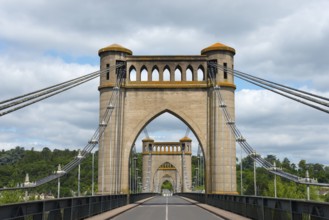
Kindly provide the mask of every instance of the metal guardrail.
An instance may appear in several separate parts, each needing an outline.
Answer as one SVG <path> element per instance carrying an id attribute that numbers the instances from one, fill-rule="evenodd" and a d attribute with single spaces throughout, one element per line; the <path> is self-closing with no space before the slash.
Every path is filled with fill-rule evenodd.
<path id="1" fill-rule="evenodd" d="M 102 213 L 134 202 L 155 195 L 155 194 L 147 193 L 149 194 L 139 194 L 123 195 L 112 195 L 80 197 L 65 198 L 59 199 L 48 200 L 27 202 L 23 203 L 11 204 L 0 206 L 0 220 L 24 220 L 28 219 L 39 220 L 77 220 L 82 219 Z"/>
<path id="2" fill-rule="evenodd" d="M 302 220 L 306 219 L 317 220 L 322 220 L 329 219 L 329 203 L 316 202 L 300 200 L 283 199 L 263 197 L 248 196 L 230 195 L 204 194 L 194 193 L 178 193 L 177 195 L 189 198 L 199 202 L 203 203 L 241 215 L 252 219 L 269 220 L 283 220 L 287 219 L 292 220 Z"/>

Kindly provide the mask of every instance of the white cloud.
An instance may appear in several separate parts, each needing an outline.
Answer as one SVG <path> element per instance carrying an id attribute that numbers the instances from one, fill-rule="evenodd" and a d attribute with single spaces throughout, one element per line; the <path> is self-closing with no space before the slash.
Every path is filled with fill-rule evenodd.
<path id="1" fill-rule="evenodd" d="M 236 1 L 195 0 L 191 1 L 155 1 L 143 0 L 132 3 L 125 1 L 86 1 L 44 1 L 40 0 L 24 1 L 11 0 L 0 2 L 0 69 L 1 77 L 0 100 L 6 99 L 76 77 L 98 69 L 97 50 L 113 43 L 119 43 L 129 48 L 136 54 L 199 54 L 202 49 L 215 42 L 219 41 L 235 48 L 237 52 L 235 59 L 235 68 L 264 78 L 291 85 L 328 96 L 329 73 L 328 58 L 329 25 L 328 0 L 312 1 L 301 0 L 283 1 L 240 0 Z M 271 93 L 260 90 L 241 90 L 247 85 L 239 83 L 237 93 L 236 107 L 237 121 L 240 128 L 255 149 L 265 154 L 290 155 L 326 163 L 328 123 L 327 115 L 300 105 Z M 97 126 L 98 116 L 98 79 L 86 85 L 17 112 L 0 118 L 0 143 L 2 147 L 51 145 L 53 147 L 83 145 Z M 185 127 L 178 122 L 175 128 L 170 128 L 165 120 L 160 119 L 154 126 L 159 131 L 152 135 L 165 139 L 175 140 L 185 133 Z M 174 130 L 177 136 L 173 136 L 168 130 Z"/>
<path id="2" fill-rule="evenodd" d="M 86 137 L 91 136 L 97 127 L 98 114 L 98 93 L 97 89 L 98 81 L 97 79 L 83 85 L 65 92 L 65 94 L 61 94 L 15 112 L 1 117 L 1 128 L 2 132 L 1 145 L 6 148 L 18 146 L 39 148 L 48 145 L 53 148 L 75 147 L 82 146 L 87 143 Z M 58 59 L 46 58 L 42 57 L 36 60 L 30 59 L 19 62 L 11 57 L 0 57 L 0 71 L 3 73 L 2 78 L 3 85 L 0 89 L 0 99 L 2 100 L 66 81 L 96 70 L 97 68 L 90 65 L 68 64 Z"/>
<path id="3" fill-rule="evenodd" d="M 325 160 L 329 155 L 325 149 L 329 140 L 328 134 L 329 130 L 328 126 L 329 120 L 327 114 L 284 98 L 268 91 L 260 90 L 242 90 L 236 93 L 236 109 L 237 125 L 246 138 L 250 145 L 258 152 L 265 156 L 272 153 L 282 159 L 288 154 L 294 155 L 289 160 L 296 162 L 302 159 L 307 159 L 311 162 L 321 161 L 324 165 L 329 163 Z M 321 148 L 323 152 L 323 157 L 319 158 L 317 153 Z M 317 93 L 328 97 L 328 93 L 325 94 Z"/>
<path id="4" fill-rule="evenodd" d="M 307 82 L 324 91 L 328 90 L 320 79 L 327 79 L 329 67 L 326 61 L 329 54 L 329 47 L 327 43 L 329 39 L 329 16 L 324 9 L 329 7 L 329 2 L 325 1 L 311 2 L 304 4 L 299 4 L 298 10 L 294 10 L 289 14 L 282 17 L 269 25 L 261 26 L 248 34 L 242 42 L 238 55 L 240 59 L 238 62 L 249 71 L 268 79 L 284 81 Z"/>

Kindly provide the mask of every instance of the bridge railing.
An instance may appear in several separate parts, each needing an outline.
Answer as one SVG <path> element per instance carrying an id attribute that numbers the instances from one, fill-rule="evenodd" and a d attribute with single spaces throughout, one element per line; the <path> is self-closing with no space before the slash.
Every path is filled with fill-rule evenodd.
<path id="1" fill-rule="evenodd" d="M 23 203 L 11 204 L 0 206 L 0 219 L 15 220 L 34 219 L 32 220 L 61 219 L 65 219 L 71 220 L 82 219 L 102 213 L 137 201 L 143 199 L 144 199 L 152 196 L 156 194 L 147 193 L 149 194 L 134 194 L 130 195 L 128 201 L 128 195 L 112 195 L 80 197 L 65 198 L 59 199 L 48 200 L 27 202 Z"/>
<path id="2" fill-rule="evenodd" d="M 176 195 L 178 195 L 192 199 L 201 203 L 205 203 L 221 209 L 223 209 L 249 218 L 256 219 L 264 220 L 277 219 L 289 219 L 294 220 L 309 219 L 313 219 L 320 220 L 329 219 L 329 203 L 316 202 L 303 200 L 298 200 L 284 199 L 264 197 L 246 196 L 232 195 L 202 194 L 196 193 L 180 193 Z"/>

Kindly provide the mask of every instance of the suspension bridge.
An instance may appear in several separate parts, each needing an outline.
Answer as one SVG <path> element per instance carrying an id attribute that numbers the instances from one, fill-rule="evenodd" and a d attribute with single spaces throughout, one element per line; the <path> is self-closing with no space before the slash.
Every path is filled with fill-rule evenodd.
<path id="1" fill-rule="evenodd" d="M 265 160 L 247 141 L 236 125 L 234 113 L 234 77 L 236 77 L 311 108 L 322 113 L 329 113 L 329 99 L 324 97 L 264 79 L 233 69 L 234 48 L 217 43 L 202 50 L 200 56 L 133 56 L 131 50 L 116 44 L 100 49 L 98 53 L 101 58 L 101 70 L 68 81 L 0 102 L 0 118 L 13 113 L 18 110 L 64 92 L 96 78 L 100 78 L 100 115 L 99 125 L 75 158 L 48 176 L 13 188 L 4 187 L 0 190 L 32 189 L 55 180 L 60 184 L 60 178 L 73 170 L 98 146 L 99 152 L 99 174 L 97 195 L 91 196 L 35 202 L 32 209 L 25 203 L 0 207 L 0 217 L 7 219 L 21 219 L 25 216 L 31 216 L 35 219 L 81 219 L 124 208 L 127 203 L 133 204 L 139 200 L 146 203 L 138 203 L 139 207 L 147 208 L 151 206 L 160 207 L 167 219 L 175 219 L 183 213 L 174 211 L 174 206 L 191 207 L 200 206 L 196 202 L 209 206 L 202 208 L 227 219 L 227 213 L 211 210 L 216 207 L 254 219 L 274 219 L 278 216 L 290 216 L 289 219 L 300 219 L 306 215 L 321 219 L 329 219 L 329 208 L 327 204 L 304 201 L 282 200 L 275 198 L 252 197 L 237 195 L 235 164 L 235 142 L 260 166 L 270 173 L 296 183 L 311 186 L 329 187 L 329 183 L 322 183 L 308 176 L 304 177 L 286 172 Z M 188 128 L 184 137 L 177 143 L 157 143 L 149 137 L 146 127 L 149 122 L 164 112 L 172 113 L 186 123 Z M 191 148 L 188 138 L 190 130 L 195 134 L 199 141 L 198 156 L 202 155 L 205 159 L 205 193 L 192 193 L 189 160 L 188 156 Z M 144 131 L 146 137 L 143 141 L 143 164 L 142 193 L 131 193 L 131 172 L 136 137 Z M 154 177 L 160 168 L 175 170 L 163 176 L 175 183 L 180 183 L 182 187 L 177 187 L 175 193 L 186 199 L 172 198 L 158 198 L 160 192 Z M 198 100 L 198 104 L 190 105 Z M 165 167 L 163 162 L 169 162 Z M 174 76 L 177 72 L 179 77 Z"/>

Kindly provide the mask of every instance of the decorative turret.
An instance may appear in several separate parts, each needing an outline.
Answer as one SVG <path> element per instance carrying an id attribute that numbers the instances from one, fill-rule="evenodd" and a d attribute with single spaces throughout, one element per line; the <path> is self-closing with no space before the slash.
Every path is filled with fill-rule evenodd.
<path id="1" fill-rule="evenodd" d="M 120 77 L 126 78 L 126 69 L 125 64 L 127 56 L 131 55 L 133 54 L 131 50 L 124 47 L 118 44 L 113 44 L 106 47 L 99 49 L 98 54 L 100 57 L 101 64 L 100 62 L 100 68 L 102 72 L 100 76 L 100 85 L 99 89 L 104 88 L 111 88 L 111 89 L 116 86 L 117 77 L 119 73 L 124 75 Z M 116 68 L 119 64 L 120 68 Z"/>
<path id="2" fill-rule="evenodd" d="M 153 147 L 154 139 L 149 138 L 151 137 L 146 137 L 142 140 L 143 144 L 143 152 L 151 152 L 153 151 Z"/>
<path id="3" fill-rule="evenodd" d="M 233 53 L 234 56 L 235 54 L 235 49 L 226 45 L 217 42 L 217 43 L 214 44 L 210 46 L 205 48 L 201 51 L 201 55 L 205 55 L 210 52 L 217 51 L 224 51 L 228 52 Z"/>
<path id="4" fill-rule="evenodd" d="M 191 150 L 191 144 L 192 140 L 188 137 L 186 136 L 181 139 L 180 140 L 181 146 L 181 150 L 185 152 L 185 153 L 189 152 L 190 154 Z"/>
<path id="5" fill-rule="evenodd" d="M 26 172 L 25 180 L 23 184 L 24 187 L 29 187 L 37 185 L 36 184 L 35 182 L 30 182 L 29 178 L 29 174 L 27 173 Z"/>
<path id="6" fill-rule="evenodd" d="M 61 169 L 61 165 L 59 163 L 57 171 L 54 172 L 57 174 L 61 174 L 65 173 L 65 171 Z"/>
<path id="7" fill-rule="evenodd" d="M 180 138 L 180 142 L 192 142 L 192 138 L 191 140 L 190 138 L 186 136 L 184 137 L 181 139 Z"/>
<path id="8" fill-rule="evenodd" d="M 232 73 L 234 66 L 234 61 L 235 49 L 226 45 L 218 42 L 214 44 L 201 50 L 201 55 L 205 55 L 207 56 L 208 64 L 208 70 L 212 74 L 213 74 L 216 79 L 215 81 L 217 86 L 222 86 L 229 87 L 234 89 L 236 88 L 234 84 L 234 78 Z M 209 64 L 211 63 L 212 65 Z"/>
<path id="9" fill-rule="evenodd" d="M 144 137 L 146 138 L 142 139 L 142 142 L 154 142 L 154 139 L 153 139 L 149 137 Z"/>
<path id="10" fill-rule="evenodd" d="M 26 175 L 24 184 L 30 184 L 29 178 L 29 174 L 27 172 Z"/>
<path id="11" fill-rule="evenodd" d="M 125 53 L 129 55 L 132 55 L 133 54 L 132 51 L 118 44 L 114 44 L 110 45 L 106 47 L 99 49 L 98 53 L 100 57 L 102 53 L 109 52 L 116 52 Z"/>

